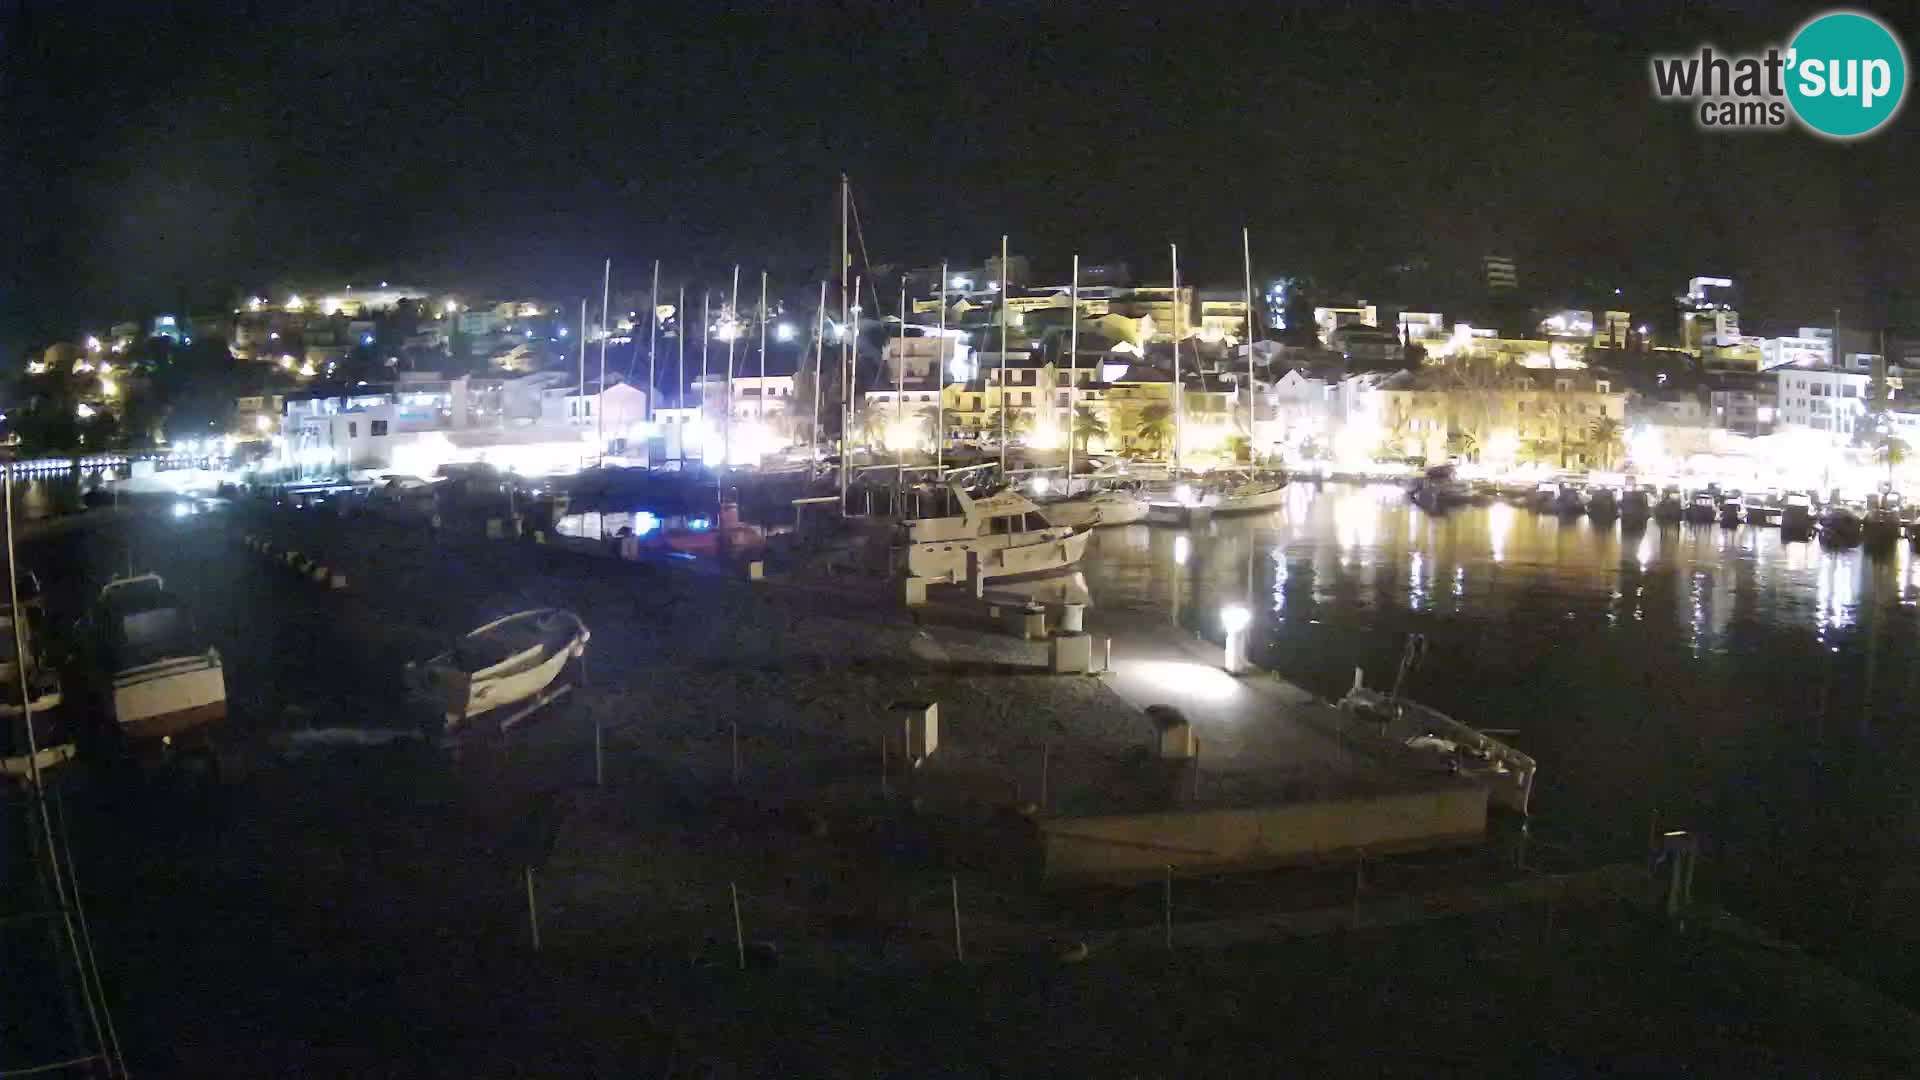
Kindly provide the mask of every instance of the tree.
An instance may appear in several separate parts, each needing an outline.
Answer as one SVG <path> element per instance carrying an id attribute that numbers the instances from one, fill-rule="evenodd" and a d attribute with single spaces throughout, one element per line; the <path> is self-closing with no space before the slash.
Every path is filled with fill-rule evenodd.
<path id="1" fill-rule="evenodd" d="M 1005 431 L 1007 438 L 1011 439 L 1028 431 L 1031 427 L 1032 419 L 1028 413 L 1001 409 L 989 414 L 986 427 L 987 437 L 997 440 L 1000 435 L 1003 412 L 1006 424 Z"/>
<path id="2" fill-rule="evenodd" d="M 941 406 L 929 404 L 921 407 L 916 414 L 926 443 L 930 446 L 939 446 L 944 440 L 943 423 L 944 411 Z"/>
<path id="3" fill-rule="evenodd" d="M 1602 416 L 1592 421 L 1588 429 L 1588 441 L 1598 452 L 1601 458 L 1603 468 L 1610 469 L 1617 454 L 1624 449 L 1623 431 L 1619 422 L 1608 416 Z"/>
<path id="4" fill-rule="evenodd" d="M 1480 443 L 1477 436 L 1472 430 L 1456 429 L 1449 433 L 1447 440 L 1447 449 L 1450 455 L 1472 461 L 1478 453 Z"/>
<path id="5" fill-rule="evenodd" d="M 1147 406 L 1140 412 L 1134 430 L 1134 437 L 1138 443 L 1152 448 L 1155 453 L 1163 453 L 1173 438 L 1172 408 L 1166 404 L 1156 403 Z"/>
<path id="6" fill-rule="evenodd" d="M 861 406 L 855 417 L 856 434 L 868 447 L 882 441 L 888 425 L 892 420 L 894 411 L 892 405 L 878 400 L 869 399 Z"/>
<path id="7" fill-rule="evenodd" d="M 1906 464 L 1910 456 L 1910 448 L 1905 441 L 1889 433 L 1881 435 L 1873 448 L 1873 457 L 1875 461 L 1886 465 L 1888 478 L 1887 483 L 1890 488 L 1893 483 L 1893 475 L 1896 467 Z"/>
<path id="8" fill-rule="evenodd" d="M 1087 405 L 1080 405 L 1075 409 L 1073 422 L 1074 426 L 1073 434 L 1081 454 L 1087 453 L 1091 441 L 1096 438 L 1105 440 L 1110 433 L 1108 425 L 1103 415 Z"/>
<path id="9" fill-rule="evenodd" d="M 1534 438 L 1523 441 L 1519 448 L 1519 458 L 1531 464 L 1552 464 L 1558 467 L 1561 461 L 1561 446 L 1557 441 L 1547 438 Z"/>

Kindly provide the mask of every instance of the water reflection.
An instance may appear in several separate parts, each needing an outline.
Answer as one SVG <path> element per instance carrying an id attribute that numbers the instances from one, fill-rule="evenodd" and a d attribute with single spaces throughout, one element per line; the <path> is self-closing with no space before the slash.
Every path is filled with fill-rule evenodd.
<path id="1" fill-rule="evenodd" d="M 1711 835 L 1726 887 L 1762 907 L 1780 929 L 1814 935 L 1836 933 L 1823 909 L 1848 882 L 1908 880 L 1910 892 L 1874 901 L 1891 913 L 1920 903 L 1920 789 L 1903 778 L 1920 765 L 1920 726 L 1910 723 L 1920 699 L 1920 562 L 1905 550 L 1883 557 L 1781 539 L 1777 529 L 1659 524 L 1629 530 L 1497 504 L 1429 517 L 1393 489 L 1299 484 L 1281 513 L 1252 520 L 1220 519 L 1203 529 L 1096 534 L 1083 573 L 1096 603 L 1154 605 L 1198 632 L 1213 635 L 1219 604 L 1259 596 L 1250 640 L 1255 659 L 1323 696 L 1338 697 L 1354 666 L 1391 671 L 1407 632 L 1424 632 L 1433 647 L 1412 691 L 1469 722 L 1519 730 L 1515 741 L 1542 761 L 1541 828 L 1592 859 L 1638 857 L 1652 815 Z M 1889 822 L 1903 823 L 1869 866 L 1853 836 L 1881 834 Z M 1810 861 L 1843 862 L 1815 883 L 1787 869 Z M 1920 929 L 1877 923 L 1877 932 L 1901 934 L 1920 958 Z M 1845 785 L 1825 779 L 1849 769 Z"/>

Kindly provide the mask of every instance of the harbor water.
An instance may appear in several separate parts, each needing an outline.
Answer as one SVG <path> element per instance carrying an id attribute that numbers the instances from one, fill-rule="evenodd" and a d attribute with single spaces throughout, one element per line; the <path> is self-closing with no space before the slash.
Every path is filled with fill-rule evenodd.
<path id="1" fill-rule="evenodd" d="M 1424 634 L 1429 649 L 1407 682 L 1408 694 L 1512 742 L 1541 762 L 1532 833 L 1544 855 L 1585 864 L 1644 857 L 1653 832 L 1685 828 L 1701 835 L 1715 899 L 1912 1002 L 1920 1000 L 1920 862 L 1920 559 L 1904 545 L 1883 554 L 1782 540 L 1778 528 L 1648 524 L 1644 529 L 1550 516 L 1499 503 L 1432 516 L 1411 505 L 1400 487 L 1296 483 L 1283 509 L 1182 530 L 1141 525 L 1097 532 L 1080 577 L 1093 603 L 1153 611 L 1217 642 L 1224 605 L 1250 608 L 1253 659 L 1325 697 L 1338 697 L 1362 666 L 1370 686 L 1391 686 L 1408 634 Z"/>

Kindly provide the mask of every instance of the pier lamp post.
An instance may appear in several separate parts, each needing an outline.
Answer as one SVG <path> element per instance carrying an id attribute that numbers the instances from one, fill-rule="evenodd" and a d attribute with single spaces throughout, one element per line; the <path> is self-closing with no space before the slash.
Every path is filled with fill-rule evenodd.
<path id="1" fill-rule="evenodd" d="M 1226 633 L 1224 651 L 1224 668 L 1230 675 L 1242 675 L 1248 668 L 1246 641 L 1246 631 L 1251 621 L 1251 612 L 1243 605 L 1233 604 L 1223 607 L 1220 614 L 1221 622 Z"/>

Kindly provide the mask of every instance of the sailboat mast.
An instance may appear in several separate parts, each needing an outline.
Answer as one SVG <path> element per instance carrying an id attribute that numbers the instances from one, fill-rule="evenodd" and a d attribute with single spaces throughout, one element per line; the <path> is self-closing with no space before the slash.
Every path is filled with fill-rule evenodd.
<path id="1" fill-rule="evenodd" d="M 1008 324 L 1009 320 L 1007 274 L 1008 262 L 1008 237 L 1003 233 L 1000 264 L 1000 319 L 1001 323 L 999 377 L 1000 416 L 999 433 L 1001 478 L 1003 483 L 1008 481 L 1007 459 L 1008 410 L 1011 399 L 1007 383 Z"/>
<path id="2" fill-rule="evenodd" d="M 675 400 L 678 407 L 684 408 L 684 396 L 687 386 L 685 378 L 686 370 L 685 359 L 686 325 L 685 289 L 683 283 L 678 290 L 675 312 L 678 361 L 678 369 Z M 680 440 L 681 460 L 685 459 L 685 438 L 686 432 L 683 427 Z"/>
<path id="3" fill-rule="evenodd" d="M 596 458 L 603 461 L 605 448 L 606 360 L 611 325 L 610 310 L 610 277 L 611 259 L 605 261 L 603 273 L 603 297 L 600 353 L 599 390 L 597 396 L 600 406 L 597 411 Z"/>
<path id="4" fill-rule="evenodd" d="M 1074 427 L 1077 390 L 1078 289 L 1079 257 L 1077 253 L 1073 256 L 1070 292 L 1070 358 L 1066 432 L 1066 495 L 1072 495 Z"/>
<path id="5" fill-rule="evenodd" d="M 581 304 L 578 359 L 578 383 L 577 392 L 583 407 L 586 400 L 585 365 L 587 342 L 589 335 L 587 323 L 588 299 L 583 297 Z"/>
<path id="6" fill-rule="evenodd" d="M 650 292 L 649 329 L 648 351 L 649 357 L 649 376 L 646 397 L 643 404 L 643 418 L 650 422 L 652 418 L 654 397 L 657 392 L 656 346 L 658 321 L 660 260 L 656 259 L 653 265 L 652 284 Z"/>
<path id="7" fill-rule="evenodd" d="M 840 443 L 840 497 L 843 516 L 847 514 L 852 421 L 852 395 L 850 371 L 850 358 L 848 274 L 850 269 L 849 226 L 850 181 L 844 172 L 841 176 L 840 211 L 840 241 L 841 352 L 840 363 L 842 402 L 842 429 Z"/>
<path id="8" fill-rule="evenodd" d="M 1245 317 L 1245 334 L 1247 351 L 1248 435 L 1249 465 L 1253 462 L 1257 414 L 1257 395 L 1254 372 L 1254 313 L 1250 253 L 1250 230 L 1243 226 L 1243 261 Z"/>
<path id="9" fill-rule="evenodd" d="M 939 392 L 936 404 L 937 416 L 935 437 L 936 447 L 936 478 L 943 474 L 945 433 L 944 420 L 944 390 L 948 379 L 947 358 L 949 348 L 946 327 L 948 264 L 944 259 L 941 265 L 939 326 L 938 367 L 936 374 L 936 386 Z"/>
<path id="10" fill-rule="evenodd" d="M 1181 326 L 1177 245 L 1173 243 L 1170 247 L 1172 262 L 1171 314 L 1173 345 L 1172 393 L 1175 409 L 1175 432 L 1173 462 L 1176 474 L 1181 470 L 1184 427 L 1184 391 L 1181 378 L 1179 345 Z"/>
<path id="11" fill-rule="evenodd" d="M 906 360 L 905 354 L 907 298 L 906 284 L 903 277 L 900 292 L 900 328 L 895 359 L 896 373 L 896 397 L 895 438 L 897 442 L 896 451 L 896 479 L 895 492 L 896 512 L 903 512 L 905 443 L 904 404 L 904 383 Z"/>
<path id="12" fill-rule="evenodd" d="M 709 346 L 712 324 L 710 312 L 711 290 L 703 290 L 703 305 L 700 392 L 699 396 L 701 419 L 702 460 L 709 456 L 705 440 L 710 436 L 710 423 L 707 419 L 708 407 L 708 394 L 710 389 L 709 366 Z"/>
<path id="13" fill-rule="evenodd" d="M 827 282 L 824 278 L 820 284 L 819 301 L 816 316 L 815 350 L 816 356 L 816 372 L 813 389 L 813 405 L 812 422 L 809 429 L 808 479 L 810 483 L 816 478 L 819 416 L 822 392 L 824 352 L 824 326 L 827 295 Z"/>
<path id="14" fill-rule="evenodd" d="M 760 437 L 764 442 L 766 435 L 764 430 L 767 392 L 766 343 L 768 313 L 768 275 L 764 269 L 761 273 L 761 293 L 759 309 L 760 338 L 759 345 L 760 386 L 757 418 L 763 429 Z"/>
<path id="15" fill-rule="evenodd" d="M 727 337 L 727 361 L 725 397 L 724 401 L 722 475 L 731 463 L 731 421 L 734 399 L 734 344 L 738 337 L 739 323 L 738 285 L 739 281 L 739 264 L 734 267 L 729 299 L 732 315 L 731 329 Z"/>

